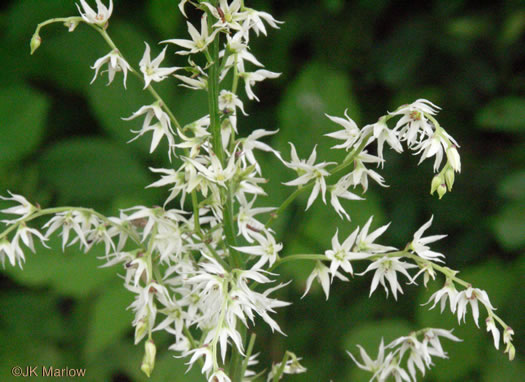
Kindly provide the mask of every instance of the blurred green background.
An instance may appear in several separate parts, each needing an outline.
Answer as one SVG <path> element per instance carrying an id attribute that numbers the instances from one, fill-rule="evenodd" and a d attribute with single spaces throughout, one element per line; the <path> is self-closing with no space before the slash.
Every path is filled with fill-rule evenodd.
<path id="1" fill-rule="evenodd" d="M 275 228 L 285 246 L 284 253 L 323 253 L 338 226 L 341 238 L 374 214 L 374 227 L 393 221 L 381 243 L 403 246 L 417 228 L 434 215 L 432 234 L 447 233 L 448 237 L 435 245 L 436 250 L 446 253 L 449 266 L 461 270 L 463 278 L 486 290 L 499 313 L 516 332 L 517 359 L 511 363 L 492 343 L 483 326 L 477 330 L 469 313 L 467 325 L 458 326 L 455 316 L 419 306 L 442 284 L 442 279 L 429 284 L 429 291 L 408 285 L 397 303 L 379 290 L 368 299 L 371 276 L 357 277 L 349 283 L 334 282 L 328 302 L 317 285 L 305 299 L 300 299 L 312 264 L 282 266 L 280 280 L 295 280 L 279 297 L 294 303 L 276 316 L 287 336 L 272 335 L 264 324 L 257 326 L 260 369 L 280 360 L 286 348 L 303 357 L 308 374 L 286 378 L 290 381 L 367 381 L 369 377 L 354 366 L 344 350 L 357 351 L 357 342 L 375 355 L 382 335 L 386 341 L 426 326 L 453 328 L 464 343 L 443 342 L 451 360 L 436 360 L 436 367 L 425 376 L 424 381 L 522 381 L 525 369 L 522 363 L 525 250 L 525 5 L 523 1 L 478 2 L 461 0 L 439 0 L 423 2 L 396 2 L 387 0 L 247 1 L 249 6 L 270 12 L 284 23 L 279 30 L 271 30 L 269 39 L 254 39 L 252 51 L 270 70 L 283 73 L 281 77 L 256 86 L 261 103 L 244 103 L 250 117 L 239 121 L 242 136 L 257 128 L 281 129 L 271 143 L 288 157 L 288 140 L 295 143 L 301 156 L 309 154 L 316 143 L 322 160 L 341 160 L 341 154 L 329 149 L 333 142 L 322 135 L 337 129 L 323 114 L 342 115 L 345 110 L 361 126 L 404 103 L 426 97 L 443 108 L 437 119 L 461 145 L 462 169 L 453 188 L 441 201 L 429 195 L 433 161 L 417 166 L 418 157 L 388 153 L 383 175 L 390 187 L 384 190 L 372 184 L 364 202 L 347 202 L 352 223 L 343 221 L 319 201 L 305 213 L 306 196 L 293 205 Z M 10 190 L 44 206 L 83 205 L 111 214 L 135 204 L 161 205 L 167 190 L 143 189 L 155 179 L 146 167 L 170 166 L 161 150 L 149 157 L 147 138 L 126 144 L 142 121 L 121 121 L 151 99 L 132 75 L 124 93 L 120 74 L 109 88 L 102 77 L 89 86 L 93 73 L 89 66 L 109 51 L 97 33 L 82 24 L 73 34 L 56 24 L 42 31 L 43 44 L 33 57 L 29 56 L 29 41 L 37 23 L 52 17 L 77 15 L 73 0 L 12 0 L 1 5 L 0 118 L 0 193 Z M 86 367 L 89 381 L 146 381 L 139 369 L 143 347 L 132 345 L 131 312 L 126 310 L 133 296 L 122 288 L 121 268 L 99 269 L 101 249 L 86 255 L 71 247 L 62 253 L 57 239 L 52 250 L 42 249 L 35 255 L 28 253 L 24 272 L 9 266 L 0 273 L 0 380 L 10 380 L 10 367 L 32 365 Z M 117 1 L 108 32 L 134 67 L 142 56 L 145 40 L 152 45 L 154 56 L 161 51 L 156 41 L 185 36 L 185 24 L 174 0 Z M 206 113 L 205 95 L 177 87 L 174 79 L 156 86 L 184 124 Z M 167 351 L 171 338 L 161 335 L 156 338 L 159 358 L 151 381 L 199 381 L 198 367 L 184 376 L 185 364 Z M 276 206 L 292 191 L 279 183 L 292 179 L 294 175 L 270 156 L 260 155 L 265 175 L 271 178 L 263 204 Z M 169 48 L 167 61 L 171 66 L 185 63 Z"/>

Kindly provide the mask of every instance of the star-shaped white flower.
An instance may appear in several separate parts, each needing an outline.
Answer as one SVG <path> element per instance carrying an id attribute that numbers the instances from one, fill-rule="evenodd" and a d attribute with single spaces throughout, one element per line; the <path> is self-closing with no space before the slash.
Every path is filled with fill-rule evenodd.
<path id="1" fill-rule="evenodd" d="M 145 84 L 144 89 L 148 87 L 151 81 L 158 82 L 162 81 L 168 76 L 180 68 L 177 67 L 161 68 L 159 66 L 162 61 L 163 61 L 167 47 L 165 47 L 159 55 L 152 61 L 150 55 L 150 49 L 149 45 L 145 42 L 146 48 L 143 57 L 139 64 L 140 69 L 144 76 L 144 80 Z"/>
<path id="2" fill-rule="evenodd" d="M 176 54 L 185 55 L 194 54 L 205 50 L 210 43 L 214 40 L 215 36 L 221 29 L 215 29 L 210 35 L 208 32 L 208 26 L 206 13 L 205 12 L 201 18 L 201 29 L 200 33 L 191 23 L 187 22 L 188 31 L 192 39 L 191 40 L 185 39 L 171 39 L 162 41 L 161 43 L 171 43 L 182 47 L 188 50 L 181 50 L 176 52 Z"/>
<path id="3" fill-rule="evenodd" d="M 330 174 L 327 170 L 323 169 L 328 165 L 335 164 L 334 162 L 322 162 L 314 165 L 316 158 L 316 148 L 315 146 L 308 160 L 301 160 L 298 156 L 294 145 L 290 142 L 291 148 L 291 162 L 282 161 L 286 166 L 297 171 L 299 177 L 291 181 L 283 183 L 284 185 L 291 186 L 301 186 L 306 184 L 313 180 L 314 182 L 313 189 L 308 200 L 306 210 L 310 207 L 321 191 L 322 200 L 326 204 L 325 194 L 327 186 L 324 178 Z"/>
<path id="4" fill-rule="evenodd" d="M 430 250 L 430 248 L 427 244 L 437 241 L 447 236 L 448 235 L 435 235 L 426 237 L 422 237 L 425 230 L 429 228 L 432 223 L 433 217 L 432 215 L 431 219 L 418 229 L 414 235 L 412 242 L 410 246 L 413 251 L 422 258 L 431 261 L 444 262 L 439 258 L 446 257 L 442 254 Z"/>
<path id="5" fill-rule="evenodd" d="M 100 0 L 96 0 L 97 8 L 97 13 L 87 4 L 85 0 L 80 0 L 83 9 L 83 13 L 79 5 L 77 3 L 76 5 L 82 17 L 87 23 L 91 24 L 95 24 L 99 25 L 104 26 L 109 19 L 112 13 L 113 8 L 113 4 L 112 0 L 109 3 L 109 7 L 106 7 Z"/>
<path id="6" fill-rule="evenodd" d="M 370 271 L 375 270 L 374 276 L 372 281 L 369 295 L 371 296 L 376 289 L 379 283 L 383 286 L 388 297 L 389 290 L 385 282 L 385 278 L 388 282 L 395 299 L 397 300 L 397 292 L 404 293 L 397 278 L 397 272 L 399 272 L 409 279 L 411 282 L 413 281 L 407 270 L 413 268 L 417 268 L 416 265 L 401 261 L 398 259 L 385 256 L 371 263 L 363 273 L 356 274 L 360 276 L 365 274 Z"/>

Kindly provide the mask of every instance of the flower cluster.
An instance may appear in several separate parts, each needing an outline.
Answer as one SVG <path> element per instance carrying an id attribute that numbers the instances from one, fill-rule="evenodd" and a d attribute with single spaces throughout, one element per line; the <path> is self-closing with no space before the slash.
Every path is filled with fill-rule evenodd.
<path id="1" fill-rule="evenodd" d="M 452 334 L 452 331 L 441 329 L 428 328 L 397 339 L 385 346 L 383 341 L 381 341 L 378 353 L 377 359 L 373 360 L 359 344 L 358 346 L 363 363 L 358 362 L 352 353 L 347 352 L 358 367 L 373 374 L 370 380 L 380 382 L 386 381 L 390 378 L 394 378 L 398 382 L 404 381 L 408 382 L 417 381 L 417 368 L 424 377 L 426 370 L 433 366 L 432 357 L 444 358 L 448 358 L 447 354 L 444 350 L 440 342 L 440 336 L 456 342 L 461 340 Z M 406 366 L 401 366 L 406 362 Z M 387 353 L 385 357 L 385 350 Z"/>
<path id="2" fill-rule="evenodd" d="M 278 275 L 271 272 L 284 261 L 315 260 L 315 266 L 307 282 L 305 296 L 315 280 L 319 281 L 327 299 L 334 279 L 348 281 L 347 275 L 353 276 L 356 261 L 369 264 L 357 277 L 373 272 L 369 295 L 380 285 L 396 299 L 403 290 L 399 279 L 405 278 L 413 285 L 422 274 L 425 285 L 439 273 L 447 277 L 445 287 L 432 296 L 429 302 L 440 303 L 442 311 L 448 299 L 451 311 L 464 321 L 469 304 L 477 326 L 480 302 L 488 310 L 487 329 L 493 334 L 495 346 L 499 346 L 500 331 L 496 323 L 504 328 L 503 340 L 510 357 L 515 356 L 511 341 L 513 332 L 495 313 L 487 294 L 456 277 L 456 272 L 439 264 L 444 262 L 444 255 L 432 250 L 429 245 L 445 235 L 422 236 L 432 223 L 432 218 L 419 229 L 403 250 L 375 242 L 388 229 L 389 223 L 372 231 L 372 217 L 341 242 L 338 229 L 332 239 L 332 247 L 322 254 L 282 256 L 284 246 L 271 228 L 272 221 L 302 192 L 310 192 L 306 210 L 319 198 L 326 204 L 326 193 L 330 192 L 330 205 L 341 218 L 351 219 L 340 199 L 357 201 L 364 199 L 353 191 L 358 187 L 366 194 L 370 179 L 381 186 L 386 186 L 384 178 L 370 166 L 383 166 L 385 141 L 395 152 L 403 152 L 403 145 L 421 155 L 420 162 L 434 156 L 434 172 L 438 171 L 445 155 L 448 161 L 434 178 L 431 191 L 441 195 L 452 188 L 455 173 L 461 168 L 456 142 L 434 118 L 439 108 L 427 100 L 417 100 L 379 118 L 377 122 L 360 128 L 345 112 L 344 117 L 326 116 L 343 129 L 326 135 L 338 141 L 334 148 L 348 152 L 342 163 L 317 161 L 316 146 L 308 159 L 300 159 L 292 142 L 289 162 L 265 140 L 279 131 L 257 129 L 243 137 L 239 132 L 238 116 L 246 115 L 238 87 L 241 80 L 248 100 L 259 100 L 254 91 L 256 83 L 280 75 L 266 69 L 249 50 L 250 37 L 267 34 L 267 27 L 278 28 L 280 23 L 268 13 L 248 8 L 241 0 L 179 1 L 179 9 L 187 19 L 187 6 L 194 6 L 200 15 L 200 29 L 187 20 L 189 39 L 167 39 L 161 52 L 152 61 L 150 44 L 146 43 L 143 57 L 135 70 L 111 39 L 107 31 L 114 4 L 107 6 L 97 0 L 97 12 L 81 0 L 78 16 L 60 20 L 72 31 L 78 23 L 89 23 L 107 42 L 112 51 L 94 62 L 95 80 L 103 67 L 111 84 L 118 72 L 122 72 L 125 88 L 128 71 L 136 74 L 154 99 L 149 105 L 141 105 L 127 120 L 143 118 L 142 127 L 132 131 L 134 140 L 151 134 L 150 152 L 155 151 L 163 140 L 168 145 L 168 159 L 179 158 L 173 168 L 150 168 L 161 178 L 147 187 L 168 187 L 169 191 L 162 207 L 137 206 L 122 210 L 117 216 L 107 217 L 89 208 L 62 207 L 43 209 L 30 203 L 19 194 L 0 198 L 17 204 L 0 212 L 17 218 L 0 221 L 9 226 L 0 235 L 0 261 L 21 266 L 25 259 L 22 245 L 35 252 L 34 239 L 44 244 L 52 234 L 62 237 L 62 248 L 76 244 L 87 253 L 95 245 L 104 246 L 103 267 L 120 266 L 125 286 L 136 297 L 131 305 L 135 344 L 143 342 L 145 354 L 140 368 L 149 376 L 153 372 L 157 350 L 154 341 L 155 331 L 165 331 L 173 336 L 172 350 L 191 367 L 197 362 L 209 382 L 250 381 L 259 375 L 247 368 L 258 364 L 252 352 L 254 336 L 247 345 L 246 330 L 260 318 L 274 331 L 284 333 L 272 315 L 279 309 L 290 304 L 271 295 L 288 284 L 273 284 Z M 417 368 L 423 374 L 432 365 L 431 357 L 447 358 L 438 337 L 458 340 L 451 332 L 440 329 L 426 329 L 381 346 L 377 360 L 373 361 L 360 347 L 364 364 L 356 362 L 358 366 L 373 373 L 372 379 L 382 381 L 392 375 L 397 380 L 415 381 Z M 208 113 L 182 125 L 154 88 L 156 83 L 172 79 L 182 87 L 208 93 Z M 259 197 L 267 195 L 263 185 L 267 182 L 257 158 L 261 152 L 270 153 L 296 174 L 296 178 L 283 184 L 297 189 L 279 207 L 259 206 Z M 306 371 L 295 354 L 287 351 L 283 359 L 268 371 L 268 380 L 278 381 L 285 374 L 302 373 Z M 187 59 L 181 66 L 162 65 L 171 45 L 177 46 L 176 57 Z M 39 229 L 28 227 L 29 222 L 47 215 L 48 219 Z M 37 28 L 31 43 L 32 52 L 40 46 L 39 30 L 44 23 Z M 390 129 L 388 122 L 398 117 L 396 125 Z M 407 372 L 401 365 L 406 354 Z M 455 284 L 465 288 L 457 292 Z"/>

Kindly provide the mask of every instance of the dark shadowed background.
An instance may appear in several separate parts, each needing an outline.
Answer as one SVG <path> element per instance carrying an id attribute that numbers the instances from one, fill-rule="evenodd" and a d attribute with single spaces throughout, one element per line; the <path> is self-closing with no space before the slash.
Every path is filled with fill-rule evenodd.
<path id="1" fill-rule="evenodd" d="M 269 69 L 283 74 L 254 88 L 261 102 L 249 104 L 241 89 L 249 119 L 239 119 L 241 136 L 259 128 L 280 130 L 271 143 L 288 158 L 288 141 L 294 142 L 303 158 L 318 144 L 318 159 L 336 161 L 344 154 L 328 149 L 334 143 L 322 135 L 338 128 L 324 117 L 324 113 L 342 116 L 345 110 L 361 126 L 373 122 L 387 111 L 418 98 L 427 98 L 443 108 L 437 119 L 461 145 L 462 173 L 457 176 L 453 191 L 440 200 L 429 195 L 433 160 L 417 166 L 419 158 L 386 150 L 386 165 L 381 171 L 390 187 L 382 189 L 372 184 L 364 202 L 345 203 L 353 221 L 345 222 L 319 201 L 305 213 L 306 196 L 293 205 L 276 226 L 279 239 L 285 244 L 283 255 L 294 253 L 323 253 L 338 226 L 341 238 L 374 214 L 373 227 L 392 222 L 381 243 L 403 247 L 417 229 L 434 214 L 432 234 L 448 233 L 448 237 L 435 245 L 435 249 L 446 254 L 449 267 L 461 270 L 462 277 L 488 292 L 499 313 L 516 332 L 517 359 L 511 363 L 492 344 L 492 338 L 485 333 L 484 315 L 477 330 L 469 313 L 467 323 L 458 327 L 456 317 L 420 306 L 444 281 L 431 282 L 428 289 L 408 285 L 396 302 L 379 290 L 368 299 L 371 275 L 355 278 L 349 283 L 334 282 L 328 302 L 317 285 L 305 299 L 300 299 L 312 264 L 282 266 L 281 281 L 294 280 L 280 296 L 294 305 L 280 310 L 277 319 L 288 336 L 272 335 L 265 324 L 257 325 L 261 369 L 280 359 L 287 348 L 303 358 L 308 374 L 286 378 L 290 381 L 367 381 L 369 376 L 360 372 L 345 353 L 360 343 L 375 356 L 382 335 L 388 341 L 422 327 L 454 328 L 462 343 L 443 342 L 451 360 L 439 360 L 424 381 L 521 381 L 523 377 L 523 276 L 525 269 L 525 6 L 523 1 L 491 1 L 440 0 L 421 2 L 323 0 L 319 1 L 246 1 L 248 6 L 267 11 L 286 23 L 263 39 L 254 39 L 252 51 Z M 110 215 L 135 204 L 158 205 L 166 198 L 166 189 L 143 189 L 156 178 L 147 169 L 170 165 L 161 153 L 149 156 L 147 138 L 126 144 L 142 121 L 121 121 L 151 99 L 132 75 L 124 92 L 120 73 L 109 88 L 102 77 L 90 85 L 94 60 L 110 52 L 100 36 L 83 24 L 72 34 L 58 24 L 42 30 L 43 44 L 33 57 L 29 55 L 29 41 L 37 23 L 52 17 L 77 15 L 73 0 L 15 0 L 0 7 L 0 193 L 5 196 L 8 189 L 44 206 L 83 205 Z M 102 248 L 86 255 L 71 246 L 63 254 L 56 238 L 52 250 L 40 249 L 36 255 L 28 253 L 24 271 L 7 266 L 0 274 L 0 381 L 9 380 L 12 366 L 86 367 L 89 381 L 146 381 L 139 369 L 144 347 L 132 345 L 131 312 L 126 310 L 133 296 L 122 287 L 121 268 L 98 269 Z M 145 41 L 151 44 L 155 57 L 162 49 L 155 42 L 175 37 L 186 38 L 185 23 L 174 0 L 117 1 L 108 32 L 134 67 L 142 56 Z M 206 114 L 205 95 L 177 87 L 174 79 L 156 86 L 183 124 Z M 197 368 L 184 376 L 185 364 L 167 351 L 171 338 L 157 335 L 158 359 L 151 381 L 201 381 Z M 292 191 L 280 183 L 295 177 L 272 156 L 259 155 L 265 176 L 273 179 L 266 187 L 269 197 L 259 199 L 265 205 L 276 206 Z M 170 46 L 165 66 L 185 64 Z"/>

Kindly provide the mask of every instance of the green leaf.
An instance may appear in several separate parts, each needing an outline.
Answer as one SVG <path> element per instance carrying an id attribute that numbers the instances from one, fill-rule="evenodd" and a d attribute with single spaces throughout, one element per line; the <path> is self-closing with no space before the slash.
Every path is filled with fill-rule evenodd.
<path id="1" fill-rule="evenodd" d="M 491 227 L 496 236 L 496 238 L 503 247 L 508 250 L 514 250 L 522 247 L 525 243 L 525 211 L 522 201 L 516 201 L 505 205 L 498 214 L 492 220 Z"/>
<path id="2" fill-rule="evenodd" d="M 91 28 L 81 23 L 73 33 L 68 33 L 66 29 L 60 30 L 60 34 L 46 38 L 44 31 L 42 46 L 37 50 L 33 56 L 26 58 L 29 60 L 42 60 L 43 64 L 34 69 L 34 76 L 44 81 L 52 81 L 52 83 L 68 90 L 72 90 L 78 92 L 84 92 L 89 86 L 95 72 L 90 68 L 98 58 L 108 53 L 110 49 L 99 35 Z M 107 82 L 107 78 L 99 78 L 95 81 Z M 115 81 L 122 81 L 121 77 L 117 74 Z"/>
<path id="3" fill-rule="evenodd" d="M 281 130 L 279 134 L 278 150 L 285 153 L 283 157 L 288 158 L 289 147 L 287 142 L 293 142 L 297 147 L 299 156 L 303 157 L 310 154 L 316 142 L 322 142 L 318 149 L 318 161 L 337 160 L 341 161 L 344 157 L 344 153 L 339 150 L 330 150 L 329 144 L 335 142 L 325 137 L 319 138 L 324 134 L 334 131 L 341 128 L 326 117 L 325 113 L 341 117 L 347 108 L 348 114 L 354 120 L 359 120 L 359 109 L 351 89 L 349 80 L 346 74 L 323 64 L 314 62 L 307 65 L 294 80 L 285 93 L 279 108 L 279 122 Z"/>
<path id="4" fill-rule="evenodd" d="M 85 351 L 87 358 L 91 359 L 110 345 L 118 340 L 130 330 L 133 317 L 133 313 L 126 309 L 131 302 L 133 298 L 130 292 L 125 289 L 120 281 L 116 281 L 106 287 L 102 293 L 98 296 L 94 306 L 88 327 Z"/>
<path id="5" fill-rule="evenodd" d="M 509 97 L 498 98 L 492 101 L 480 110 L 477 116 L 477 123 L 480 127 L 485 129 L 512 132 L 525 132 L 525 98 L 515 97 Z"/>
<path id="6" fill-rule="evenodd" d="M 2 123 L 0 128 L 0 132 L 2 137 L 0 141 L 0 161 L 16 161 L 22 158 L 36 148 L 40 143 L 42 139 L 44 127 L 49 107 L 49 101 L 45 96 L 25 85 L 19 85 L 0 89 L 0 115 L 2 115 Z"/>
<path id="7" fill-rule="evenodd" d="M 38 24 L 48 19 L 56 17 L 62 17 L 75 16 L 79 13 L 71 1 L 67 6 L 63 0 L 48 0 L 44 1 L 38 0 L 19 0 L 10 3 L 13 5 L 8 9 L 8 17 L 5 19 L 7 23 L 6 28 L 7 34 L 7 38 L 14 41 L 22 42 L 27 40 L 27 52 L 29 55 L 29 42 L 32 35 Z M 62 24 L 58 23 L 58 29 L 62 29 L 63 33 L 68 31 Z M 45 37 L 46 31 L 41 34 L 45 42 Z M 53 29 L 52 26 L 47 28 Z"/>
<path id="8" fill-rule="evenodd" d="M 525 198 L 525 169 L 508 175 L 500 182 L 498 189 L 498 193 L 503 196 L 510 199 L 516 199 Z"/>
<path id="9" fill-rule="evenodd" d="M 62 252 L 61 238 L 55 233 L 46 244 L 52 249 L 47 249 L 40 245 L 36 246 L 36 254 L 26 251 L 26 262 L 23 270 L 17 267 L 7 267 L 5 271 L 15 280 L 24 285 L 34 287 L 41 287 L 48 286 L 62 295 L 77 297 L 87 296 L 110 280 L 116 277 L 114 269 L 107 268 L 99 269 L 102 262 L 96 258 L 104 255 L 104 247 L 99 245 L 94 247 L 87 255 L 76 246 L 68 247 Z"/>
<path id="10" fill-rule="evenodd" d="M 149 175 L 140 163 L 128 152 L 115 144 L 99 138 L 77 138 L 65 141 L 55 145 L 45 152 L 40 161 L 44 179 L 56 188 L 63 202 L 94 201 L 110 200 L 117 195 L 136 195 L 144 192 L 144 187 L 151 182 Z"/>
<path id="11" fill-rule="evenodd" d="M 172 37 L 183 20 L 183 17 L 179 11 L 177 3 L 171 0 L 155 0 L 147 2 L 147 15 L 151 24 L 163 37 L 163 39 Z"/>

